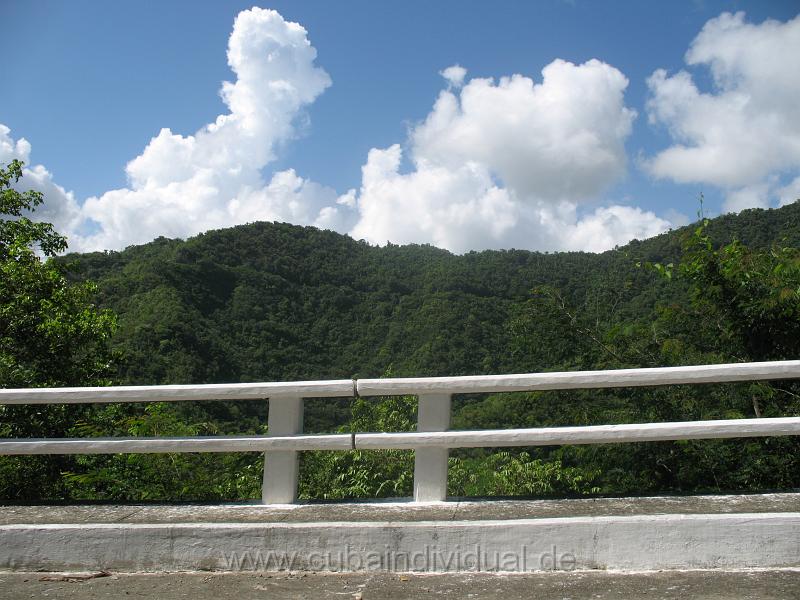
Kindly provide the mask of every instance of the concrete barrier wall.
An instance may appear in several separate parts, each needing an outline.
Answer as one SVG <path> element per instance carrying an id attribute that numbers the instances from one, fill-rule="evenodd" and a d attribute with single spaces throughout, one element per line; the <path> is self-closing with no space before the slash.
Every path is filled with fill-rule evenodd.
<path id="1" fill-rule="evenodd" d="M 550 518 L 488 521 L 348 522 L 264 523 L 90 524 L 7 525 L 0 527 L 0 569 L 62 571 L 66 570 L 157 571 L 211 570 L 232 571 L 416 571 L 421 572 L 578 570 L 595 569 L 629 570 L 800 567 L 800 513 L 687 514 Z"/>

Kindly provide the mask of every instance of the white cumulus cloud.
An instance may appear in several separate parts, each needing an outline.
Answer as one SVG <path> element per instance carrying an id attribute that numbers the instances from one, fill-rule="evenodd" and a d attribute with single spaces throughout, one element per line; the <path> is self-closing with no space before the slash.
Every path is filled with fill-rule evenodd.
<path id="1" fill-rule="evenodd" d="M 443 78 L 453 87 L 462 87 L 467 71 L 464 67 L 457 64 L 449 67 L 440 72 Z"/>
<path id="2" fill-rule="evenodd" d="M 81 218 L 93 225 L 91 234 L 83 235 L 73 230 L 72 249 L 120 248 L 130 244 L 146 242 L 159 235 L 183 237 L 210 229 L 259 220 L 278 220 L 311 225 L 320 219 L 331 221 L 331 210 L 322 210 L 337 202 L 335 191 L 304 179 L 291 170 L 274 173 L 269 181 L 263 181 L 261 171 L 274 157 L 279 145 L 295 137 L 296 121 L 304 116 L 302 111 L 332 83 L 327 73 L 315 64 L 316 54 L 302 25 L 285 21 L 276 11 L 255 8 L 239 12 L 230 36 L 227 55 L 229 65 L 236 77 L 235 82 L 224 82 L 220 94 L 229 112 L 218 117 L 193 135 L 183 136 L 165 128 L 125 167 L 130 186 L 87 199 L 81 209 Z"/>
<path id="3" fill-rule="evenodd" d="M 579 65 L 556 59 L 543 69 L 540 82 L 520 74 L 498 79 L 467 78 L 467 69 L 456 64 L 441 71 L 446 84 L 427 117 L 411 129 L 406 147 L 373 148 L 368 155 L 359 189 L 340 194 L 289 169 L 263 176 L 265 169 L 306 118 L 305 110 L 332 82 L 316 61 L 316 53 L 302 25 L 285 21 L 276 11 L 255 8 L 239 12 L 230 36 L 227 57 L 236 80 L 224 83 L 219 94 L 229 110 L 190 136 L 163 128 L 126 167 L 128 186 L 77 203 L 72 195 L 55 184 L 44 166 L 29 167 L 25 182 L 46 192 L 49 213 L 41 213 L 69 234 L 71 250 L 117 249 L 161 236 L 184 237 L 210 229 L 260 220 L 276 220 L 334 229 L 374 243 L 429 243 L 458 252 L 488 248 L 601 251 L 636 238 L 648 237 L 668 229 L 670 222 L 638 208 L 604 203 L 603 194 L 626 174 L 625 144 L 637 114 L 623 100 L 628 81 L 618 69 L 595 59 Z M 23 139 L 14 141 L 5 127 L 0 128 L 0 162 L 5 155 L 29 159 L 30 145 Z"/>
<path id="4" fill-rule="evenodd" d="M 14 140 L 8 127 L 0 123 L 0 165 L 6 165 L 16 158 L 29 166 L 23 167 L 23 178 L 16 187 L 35 190 L 44 194 L 45 202 L 37 208 L 32 217 L 45 221 L 53 223 L 58 231 L 71 231 L 80 223 L 80 208 L 73 194 L 55 183 L 51 173 L 42 165 L 30 165 L 31 144 L 25 139 Z"/>
<path id="5" fill-rule="evenodd" d="M 800 200 L 800 175 L 787 185 L 779 189 L 776 194 L 779 200 L 779 205 L 782 206 L 788 205 Z"/>
<path id="6" fill-rule="evenodd" d="M 506 190 L 494 185 L 490 174 L 485 167 L 477 163 L 468 163 L 456 168 L 448 168 L 423 162 L 413 173 L 400 174 L 401 150 L 398 144 L 386 149 L 372 149 L 363 170 L 362 185 L 358 200 L 359 220 L 352 232 L 352 236 L 380 244 L 390 241 L 402 243 L 428 243 L 460 252 L 472 248 L 503 247 L 502 238 L 518 221 L 518 206 Z"/>
<path id="7" fill-rule="evenodd" d="M 683 183 L 706 183 L 722 188 L 727 194 L 726 209 L 734 211 L 756 206 L 768 206 L 774 196 L 774 186 L 778 176 L 798 174 L 800 162 L 800 16 L 784 23 L 772 19 L 759 24 L 746 23 L 744 13 L 725 13 L 707 22 L 686 53 L 687 66 L 708 68 L 712 77 L 713 90 L 703 93 L 687 70 L 670 75 L 664 70 L 656 70 L 648 81 L 651 97 L 648 103 L 648 113 L 651 123 L 664 125 L 673 139 L 673 144 L 647 161 L 646 166 L 653 175 Z"/>
<path id="8" fill-rule="evenodd" d="M 408 155 L 414 169 L 404 174 L 401 169 L 401 147 L 372 150 L 362 171 L 362 183 L 357 202 L 359 220 L 351 233 L 374 243 L 397 242 L 427 242 L 458 252 L 478 248 L 507 248 L 604 250 L 637 237 L 646 237 L 665 230 L 671 224 L 649 212 L 621 206 L 603 207 L 582 216 L 580 206 L 598 199 L 606 189 L 624 175 L 626 168 L 625 142 L 637 114 L 623 103 L 628 80 L 616 68 L 596 60 L 579 65 L 556 59 L 542 70 L 542 82 L 520 75 L 493 79 L 472 79 L 464 85 L 465 69 L 452 67 L 442 73 L 449 85 L 439 96 L 427 118 L 410 131 Z"/>

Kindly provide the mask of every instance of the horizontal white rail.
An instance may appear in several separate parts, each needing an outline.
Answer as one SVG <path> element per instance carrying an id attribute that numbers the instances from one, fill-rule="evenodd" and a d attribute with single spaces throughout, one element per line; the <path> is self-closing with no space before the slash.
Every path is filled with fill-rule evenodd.
<path id="1" fill-rule="evenodd" d="M 800 378 L 800 360 L 654 368 L 475 376 L 406 378 L 223 384 L 138 386 L 0 389 L 0 404 L 58 404 L 214 400 L 236 400 L 303 397 L 310 398 L 390 395 L 451 394 L 653 386 L 683 384 L 717 383 Z"/>
<path id="2" fill-rule="evenodd" d="M 348 450 L 353 449 L 352 434 L 333 434 L 329 435 L 264 436 L 240 436 L 137 438 L 124 437 L 114 438 L 21 439 L 8 439 L 0 440 L 0 455 L 85 454 L 146 453 L 190 453 L 268 451 Z"/>
<path id="3" fill-rule="evenodd" d="M 45 454 L 170 453 L 266 451 L 263 498 L 264 503 L 293 503 L 296 498 L 298 478 L 298 452 L 312 450 L 415 449 L 414 496 L 418 502 L 446 499 L 448 448 L 594 444 L 697 439 L 800 435 L 800 417 L 773 418 L 475 431 L 448 431 L 452 394 L 696 384 L 788 379 L 800 379 L 800 360 L 784 361 L 639 369 L 479 376 L 344 380 L 273 383 L 62 388 L 0 389 L 0 404 L 57 404 L 214 400 L 269 400 L 269 436 L 238 436 L 138 438 L 0 439 L 0 455 Z M 419 397 L 417 432 L 302 435 L 303 398 L 348 397 L 356 396 L 415 395 Z"/>
<path id="4" fill-rule="evenodd" d="M 800 435 L 800 417 L 751 419 L 611 425 L 574 427 L 558 427 L 500 430 L 393 433 L 373 433 L 355 434 L 355 449 L 410 449 L 434 447 L 456 448 L 600 444 L 654 441 L 773 436 L 782 435 Z"/>
<path id="5" fill-rule="evenodd" d="M 606 388 L 613 387 L 631 387 L 685 384 L 715 383 L 800 378 L 800 360 L 764 362 L 613 370 L 474 376 L 377 379 L 360 379 L 356 381 L 358 393 L 362 396 L 444 393 L 450 394 Z"/>
<path id="6" fill-rule="evenodd" d="M 26 439 L 9 439 L 0 441 L 0 455 L 27 454 L 176 453 L 263 451 L 356 450 L 531 446 L 600 444 L 654 441 L 708 439 L 800 435 L 800 417 L 701 421 L 498 430 L 377 433 L 279 436 L 229 436 L 207 437 Z"/>
<path id="7" fill-rule="evenodd" d="M 210 400 L 238 400 L 299 397 L 353 397 L 355 388 L 353 379 L 342 380 L 297 382 L 185 385 L 133 386 L 50 388 L 0 389 L 0 404 L 64 404 L 91 403 L 187 401 Z"/>

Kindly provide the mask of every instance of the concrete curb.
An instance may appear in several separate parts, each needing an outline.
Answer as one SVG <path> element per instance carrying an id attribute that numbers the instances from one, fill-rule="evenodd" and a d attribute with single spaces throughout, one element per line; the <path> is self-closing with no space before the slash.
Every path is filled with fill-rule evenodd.
<path id="1" fill-rule="evenodd" d="M 328 571 L 443 572 L 484 571 L 528 572 L 546 570 L 612 569 L 617 570 L 779 568 L 800 567 L 800 512 L 775 513 L 679 514 L 545 518 L 500 520 L 283 522 L 269 523 L 117 523 L 13 524 L 0 526 L 0 569 L 61 571 L 106 570 L 122 572 L 170 572 L 200 570 L 243 571 Z"/>

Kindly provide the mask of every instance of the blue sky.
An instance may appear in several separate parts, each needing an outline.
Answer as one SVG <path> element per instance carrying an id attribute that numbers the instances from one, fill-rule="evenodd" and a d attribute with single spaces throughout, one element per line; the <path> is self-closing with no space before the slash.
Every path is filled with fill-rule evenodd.
<path id="1" fill-rule="evenodd" d="M 63 205 L 42 213 L 71 233 L 74 249 L 121 247 L 163 235 L 184 237 L 204 229 L 264 218 L 327 226 L 375 242 L 428 242 L 457 251 L 495 247 L 598 250 L 678 224 L 697 213 L 697 195 L 703 190 L 711 214 L 753 206 L 776 206 L 795 192 L 800 163 L 791 146 L 746 177 L 709 168 L 698 174 L 685 162 L 728 161 L 721 140 L 703 156 L 653 163 L 654 158 L 673 145 L 704 145 L 705 132 L 696 132 L 696 121 L 709 120 L 709 128 L 734 128 L 747 114 L 712 121 L 736 99 L 756 85 L 788 94 L 795 89 L 800 72 L 790 51 L 797 46 L 797 2 L 566 2 L 273 2 L 259 6 L 277 11 L 282 20 L 260 21 L 264 27 L 284 27 L 286 22 L 300 23 L 317 55 L 308 65 L 329 81 L 292 80 L 300 87 L 308 84 L 308 98 L 280 109 L 286 131 L 235 129 L 248 140 L 241 145 L 227 134 L 224 148 L 269 149 L 255 162 L 212 163 L 222 170 L 256 170 L 263 179 L 193 180 L 152 177 L 144 160 L 138 189 L 125 168 L 163 128 L 186 138 L 231 110 L 219 95 L 222 81 L 237 82 L 225 55 L 236 16 L 253 4 L 236 2 L 5 2 L 0 51 L 6 59 L 0 102 L 0 124 L 7 126 L 5 158 L 21 155 L 47 171 L 29 179 Z M 542 84 L 542 69 L 558 58 L 580 67 L 595 58 L 605 71 L 563 73 L 567 93 L 580 87 L 592 111 L 581 131 L 553 129 L 546 115 L 529 115 L 523 104 L 535 97 L 522 89 L 510 105 L 523 111 L 517 134 L 488 109 L 470 115 L 466 109 L 444 129 L 421 128 L 444 89 L 462 102 L 473 80 L 520 75 Z M 513 157 L 499 158 L 459 147 L 488 138 L 497 155 L 528 137 L 552 135 L 555 139 L 600 136 L 592 152 L 610 152 L 606 166 L 579 164 L 583 151 L 521 147 Z M 674 108 L 680 100 L 673 77 L 683 68 L 698 92 L 717 97 L 707 117 Z M 687 66 L 685 56 L 698 34 L 728 11 L 732 19 L 709 32 L 697 64 Z M 177 200 L 158 218 L 139 219 L 174 201 L 164 190 L 179 186 L 184 197 L 211 186 L 215 193 L 201 201 Z M 797 121 L 788 101 L 783 106 L 764 105 L 790 134 Z M 763 56 L 727 58 L 735 44 L 762 45 Z M 755 75 L 769 58 L 785 67 L 764 83 Z M 445 81 L 439 72 L 455 64 L 467 69 L 463 82 Z M 615 133 L 593 131 L 591 121 L 617 118 Z M 372 149 L 376 173 L 370 187 L 362 173 Z M 667 72 L 657 92 L 648 80 L 658 68 Z M 170 165 L 172 146 L 149 157 Z M 713 64 L 721 70 L 727 89 L 712 79 Z M 571 97 L 568 114 L 581 110 L 581 98 Z M 209 142 L 203 153 L 220 152 L 222 142 Z M 568 191 L 554 182 L 574 176 Z M 100 200 L 79 214 L 89 196 Z M 605 85 L 596 102 L 592 85 Z M 199 163 L 193 158 L 186 167 L 195 173 Z M 525 177 L 525 161 L 530 159 L 532 176 Z M 510 140 L 494 139 L 502 128 Z M 752 156 L 761 157 L 764 151 L 753 145 Z M 103 195 L 118 188 L 131 194 Z M 448 205 L 450 198 L 468 199 Z"/>

